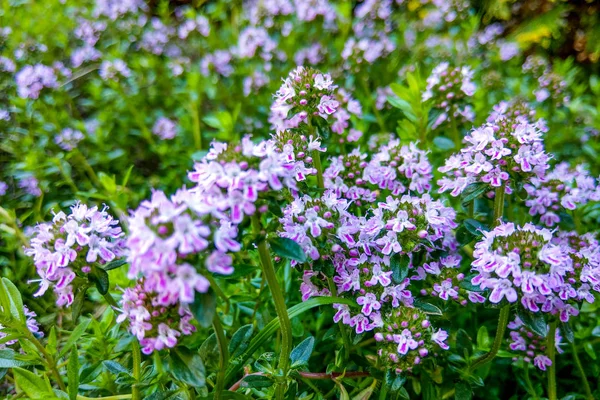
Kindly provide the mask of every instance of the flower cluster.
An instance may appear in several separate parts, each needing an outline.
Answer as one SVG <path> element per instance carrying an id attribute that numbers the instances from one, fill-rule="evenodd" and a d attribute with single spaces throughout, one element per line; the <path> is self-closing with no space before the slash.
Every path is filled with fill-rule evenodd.
<path id="1" fill-rule="evenodd" d="M 439 348 L 446 350 L 450 347 L 446 343 L 448 336 L 447 332 L 441 329 L 435 330 L 425 314 L 416 308 L 408 307 L 400 307 L 390 312 L 384 319 L 383 326 L 377 328 L 374 337 L 377 343 L 377 352 L 386 367 L 390 368 L 398 374 L 405 372 L 411 372 L 413 368 L 421 363 L 422 359 L 430 355 L 436 356 L 435 351 Z"/>
<path id="2" fill-rule="evenodd" d="M 510 329 L 508 343 L 509 341 L 509 347 L 513 352 L 517 352 L 518 356 L 513 357 L 513 361 L 522 360 L 527 363 L 532 363 L 541 370 L 545 371 L 547 367 L 552 365 L 552 361 L 546 356 L 546 338 L 541 337 L 535 333 L 530 331 L 522 322 L 519 317 L 515 317 L 516 319 L 508 324 L 508 328 Z M 561 345 L 562 338 L 560 334 L 560 329 L 555 330 L 555 344 L 556 350 L 559 354 L 563 352 Z"/>
<path id="3" fill-rule="evenodd" d="M 491 289 L 488 300 L 493 303 L 499 303 L 504 299 L 510 303 L 520 302 L 524 309 L 531 312 L 542 312 L 554 315 L 559 314 L 561 321 L 566 322 L 573 315 L 578 315 L 579 311 L 575 306 L 583 301 L 594 302 L 593 292 L 600 292 L 600 268 L 598 252 L 598 242 L 591 236 L 579 242 L 576 235 L 561 236 L 555 240 L 548 229 L 540 229 L 529 223 L 521 227 L 516 226 L 512 223 L 503 223 L 490 232 L 484 232 L 484 237 L 475 247 L 472 269 L 476 273 L 471 282 L 483 289 Z M 577 247 L 571 246 L 572 240 Z"/>
<path id="4" fill-rule="evenodd" d="M 570 97 L 567 93 L 567 83 L 563 78 L 553 71 L 548 61 L 541 57 L 532 55 L 528 57 L 523 65 L 523 71 L 531 73 L 536 80 L 539 86 L 535 89 L 533 94 L 538 102 L 543 102 L 550 98 L 557 107 L 567 105 L 570 101 Z"/>
<path id="5" fill-rule="evenodd" d="M 501 187 L 505 188 L 506 193 L 512 193 L 513 188 L 512 183 L 514 178 L 526 182 L 533 177 L 542 178 L 549 167 L 548 163 L 549 157 L 544 148 L 542 136 L 545 126 L 542 120 L 532 124 L 524 115 L 517 115 L 510 107 L 505 114 L 499 114 L 493 122 L 489 122 L 475 129 L 463 139 L 469 144 L 459 152 L 449 157 L 444 166 L 438 170 L 448 175 L 437 181 L 441 192 L 450 191 L 452 196 L 459 196 L 469 184 L 482 182 L 496 188 Z"/>
<path id="6" fill-rule="evenodd" d="M 560 209 L 573 210 L 591 201 L 600 201 L 600 186 L 590 174 L 586 166 L 581 164 L 572 169 L 566 161 L 558 164 L 542 178 L 533 177 L 529 183 L 524 185 L 529 197 L 524 203 L 529 209 L 529 214 L 533 216 L 539 215 L 542 223 L 550 228 L 560 222 Z"/>
<path id="7" fill-rule="evenodd" d="M 164 140 L 172 139 L 176 136 L 177 132 L 177 127 L 174 121 L 168 118 L 164 117 L 159 117 L 155 123 L 152 129 L 153 134 L 157 135 L 159 137 Z"/>
<path id="8" fill-rule="evenodd" d="M 144 201 L 129 219 L 130 234 L 127 242 L 130 266 L 129 276 L 133 279 L 143 277 L 144 290 L 148 293 L 157 293 L 155 303 L 164 306 L 193 303 L 196 292 L 203 293 L 209 289 L 209 280 L 202 274 L 213 273 L 227 275 L 233 272 L 231 253 L 239 251 L 242 245 L 237 241 L 238 226 L 246 216 L 253 215 L 257 211 L 256 203 L 260 193 L 270 189 L 279 190 L 285 187 L 295 188 L 292 166 L 284 154 L 278 153 L 272 140 L 255 144 L 246 136 L 238 147 L 230 148 L 225 143 L 213 143 L 205 159 L 195 165 L 195 170 L 189 173 L 189 179 L 197 184 L 193 188 L 180 190 L 169 198 L 162 192 L 155 191 L 150 200 Z"/>
<path id="9" fill-rule="evenodd" d="M 84 139 L 84 135 L 81 131 L 70 128 L 64 128 L 55 138 L 55 143 L 61 148 L 66 151 L 70 151 L 77 147 L 77 145 L 80 141 Z"/>
<path id="10" fill-rule="evenodd" d="M 41 64 L 35 65 L 27 65 L 16 74 L 15 78 L 17 86 L 18 95 L 23 98 L 37 99 L 44 88 L 58 88 L 58 82 L 54 68 Z"/>
<path id="11" fill-rule="evenodd" d="M 71 211 L 68 215 L 61 211 L 55 214 L 52 223 L 43 223 L 36 226 L 31 236 L 30 245 L 25 251 L 28 256 L 32 257 L 40 279 L 32 281 L 41 283 L 39 289 L 33 296 L 42 296 L 51 286 L 58 297 L 56 301 L 58 306 L 70 306 L 74 298 L 72 282 L 77 276 L 82 277 L 104 264 L 124 254 L 124 245 L 123 234 L 118 221 L 108 214 L 106 207 L 101 210 L 96 206 L 89 208 L 84 204 L 78 203 L 71 207 Z"/>
<path id="12" fill-rule="evenodd" d="M 432 73 L 427 79 L 427 87 L 422 97 L 424 101 L 431 100 L 433 103 L 433 107 L 442 111 L 435 123 L 435 127 L 447 120 L 458 120 L 473 121 L 474 115 L 471 106 L 467 104 L 469 98 L 475 93 L 476 87 L 472 80 L 473 72 L 468 66 L 456 67 L 451 67 L 448 62 L 443 62 L 433 69 Z"/>
<path id="13" fill-rule="evenodd" d="M 121 301 L 122 312 L 117 319 L 118 324 L 126 321 L 129 332 L 139 340 L 144 354 L 150 354 L 155 351 L 174 347 L 181 335 L 189 335 L 196 331 L 196 327 L 191 322 L 193 317 L 188 309 L 183 305 L 176 307 L 168 307 L 161 304 L 160 293 L 146 291 L 144 283 L 138 283 L 135 287 L 125 289 Z"/>
<path id="14" fill-rule="evenodd" d="M 99 73 L 102 79 L 107 80 L 114 80 L 120 77 L 127 78 L 131 76 L 131 71 L 123 60 L 117 59 L 112 61 L 108 60 L 102 62 Z"/>
<path id="15" fill-rule="evenodd" d="M 321 147 L 321 140 L 312 136 L 308 138 L 304 135 L 299 135 L 290 130 L 284 130 L 278 132 L 271 137 L 275 145 L 275 150 L 285 156 L 288 164 L 292 167 L 297 181 L 304 181 L 308 175 L 314 175 L 318 172 L 314 166 L 314 152 L 323 152 L 326 150 Z"/>
<path id="16" fill-rule="evenodd" d="M 329 74 L 323 74 L 313 69 L 300 66 L 291 72 L 277 92 L 271 108 L 271 116 L 269 120 L 277 131 L 285 129 L 297 128 L 301 123 L 307 123 L 314 117 L 320 117 L 326 119 L 338 110 L 340 103 L 335 95 L 337 87 Z"/>
<path id="17" fill-rule="evenodd" d="M 396 196 L 407 193 L 427 193 L 431 187 L 432 168 L 425 151 L 419 149 L 415 143 L 401 145 L 399 139 L 392 139 L 381 145 L 373 155 L 371 160 L 367 161 L 367 154 L 363 153 L 356 149 L 346 155 L 330 159 L 330 166 L 323 172 L 327 187 L 336 191 L 337 195 L 350 200 L 370 202 L 375 201 L 378 192 L 383 190 Z"/>
<path id="18" fill-rule="evenodd" d="M 312 198 L 306 195 L 295 199 L 284 211 L 283 230 L 279 235 L 293 240 L 299 244 L 312 261 L 301 265 L 304 269 L 301 290 L 304 300 L 314 296 L 330 295 L 334 290 L 339 296 L 352 298 L 362 307 L 358 313 L 345 305 L 337 304 L 334 321 L 341 321 L 355 329 L 357 334 L 384 328 L 386 334 L 399 327 L 393 322 L 402 317 L 397 310 L 413 305 L 413 296 L 408 287 L 411 281 L 407 276 L 409 268 L 416 271 L 428 254 L 438 250 L 452 251 L 454 244 L 451 230 L 456 227 L 454 211 L 425 195 L 419 198 L 406 195 L 400 198 L 389 195 L 385 201 L 368 205 L 363 216 L 354 215 L 350 209 L 351 201 L 338 197 L 335 189 L 327 189 L 320 198 Z M 400 355 L 392 356 L 385 354 L 386 359 L 396 362 L 407 354 L 399 336 L 392 335 L 388 342 L 392 342 Z M 394 267 L 400 259 L 407 259 L 405 276 L 394 275 Z M 409 361 L 403 358 L 401 370 L 407 369 L 406 365 L 418 363 L 412 354 Z M 422 257 L 415 257 L 418 252 Z"/>
<path id="19" fill-rule="evenodd" d="M 22 189 L 25 193 L 34 197 L 38 197 L 42 195 L 42 191 L 40 187 L 39 182 L 35 176 L 28 175 L 21 178 L 18 183 L 18 187 Z"/>

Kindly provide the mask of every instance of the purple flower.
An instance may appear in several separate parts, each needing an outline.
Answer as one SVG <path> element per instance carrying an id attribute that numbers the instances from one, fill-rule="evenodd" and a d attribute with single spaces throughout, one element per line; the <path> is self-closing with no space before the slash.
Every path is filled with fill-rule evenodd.
<path id="1" fill-rule="evenodd" d="M 38 64 L 33 66 L 29 65 L 26 66 L 17 73 L 15 77 L 17 86 L 18 95 L 23 98 L 37 99 L 39 97 L 40 93 L 43 88 L 58 88 L 58 83 L 56 75 L 52 68 L 41 64 Z"/>
<path id="2" fill-rule="evenodd" d="M 173 139 L 177 135 L 177 130 L 175 122 L 169 119 L 164 117 L 160 117 L 155 123 L 151 131 L 156 135 L 165 140 Z"/>

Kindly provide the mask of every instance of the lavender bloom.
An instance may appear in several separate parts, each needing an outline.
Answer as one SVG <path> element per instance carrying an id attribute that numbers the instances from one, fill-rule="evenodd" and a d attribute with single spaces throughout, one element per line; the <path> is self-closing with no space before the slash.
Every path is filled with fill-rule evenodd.
<path id="1" fill-rule="evenodd" d="M 330 159 L 330 166 L 323 172 L 327 187 L 334 189 L 338 196 L 359 202 L 375 202 L 375 193 L 379 190 L 390 190 L 394 196 L 411 192 L 422 194 L 427 192 L 431 189 L 432 167 L 427 157 L 427 153 L 419 149 L 415 143 L 401 146 L 399 139 L 390 139 L 386 144 L 382 145 L 368 162 L 367 155 L 355 150 L 347 155 L 336 158 Z"/>
<path id="2" fill-rule="evenodd" d="M 576 315 L 580 312 L 574 305 L 583 301 L 593 301 L 592 292 L 600 291 L 600 266 L 597 255 L 598 243 L 593 236 L 588 236 L 586 242 L 580 242 L 575 239 L 576 248 L 571 247 L 570 242 L 572 236 L 561 236 L 556 240 L 549 230 L 537 228 L 531 224 L 525 224 L 522 228 L 511 223 L 503 223 L 490 232 L 484 232 L 484 237 L 475 247 L 472 269 L 478 274 L 471 280 L 473 284 L 492 291 L 487 299 L 493 303 L 500 303 L 503 299 L 512 304 L 520 300 L 521 306 L 529 312 L 542 312 L 554 315 L 559 314 L 561 321 L 566 322 L 572 315 Z"/>
<path id="3" fill-rule="evenodd" d="M 181 336 L 190 335 L 197 330 L 191 322 L 193 317 L 188 308 L 182 305 L 165 306 L 161 304 L 160 298 L 162 294 L 146 290 L 143 280 L 132 288 L 125 289 L 121 302 L 122 311 L 117 319 L 117 323 L 126 322 L 128 331 L 139 340 L 143 353 L 147 355 L 163 349 L 175 347 Z"/>
<path id="4" fill-rule="evenodd" d="M 144 277 L 143 287 L 146 292 L 158 293 L 155 303 L 165 306 L 192 304 L 196 292 L 205 293 L 210 285 L 204 275 L 211 273 L 227 275 L 233 272 L 231 253 L 238 252 L 241 248 L 238 238 L 238 226 L 246 217 L 254 214 L 257 208 L 255 204 L 261 193 L 271 189 L 280 191 L 283 187 L 296 188 L 291 167 L 284 155 L 277 152 L 272 141 L 252 143 L 249 137 L 245 137 L 240 145 L 229 149 L 226 143 L 213 143 L 209 152 L 202 162 L 196 163 L 195 169 L 187 175 L 197 185 L 189 189 L 182 189 L 169 199 L 163 192 L 155 191 L 150 200 L 144 201 L 129 219 L 130 236 L 127 241 L 130 266 L 129 277 L 134 278 Z"/>
<path id="5" fill-rule="evenodd" d="M 514 317 L 516 319 L 508 324 L 509 332 L 509 336 L 508 340 L 510 350 L 517 354 L 512 361 L 522 360 L 527 363 L 532 363 L 541 370 L 545 371 L 547 366 L 553 365 L 551 361 L 546 355 L 546 338 L 541 337 L 528 329 L 518 317 Z M 555 333 L 555 344 L 556 350 L 559 354 L 563 353 L 561 346 L 562 336 L 561 338 L 560 329 L 557 329 Z"/>
<path id="6" fill-rule="evenodd" d="M 17 73 L 15 78 L 16 80 L 18 95 L 23 98 L 37 99 L 39 97 L 40 93 L 43 88 L 57 88 L 58 84 L 56 74 L 52 68 L 41 64 L 38 64 L 33 66 L 29 65 L 26 66 Z"/>
<path id="7" fill-rule="evenodd" d="M 124 61 L 118 59 L 111 61 L 107 60 L 102 62 L 99 73 L 103 80 L 114 80 L 119 77 L 127 78 L 131 76 L 131 70 L 127 66 Z"/>
<path id="8" fill-rule="evenodd" d="M 469 144 L 459 152 L 451 156 L 439 170 L 448 176 L 437 181 L 440 186 L 439 192 L 451 191 L 451 196 L 459 196 L 470 183 L 483 182 L 493 187 L 505 187 L 506 193 L 512 193 L 512 188 L 510 184 L 510 173 L 519 175 L 526 182 L 534 178 L 542 178 L 549 167 L 549 156 L 545 153 L 542 137 L 543 122 L 530 123 L 524 115 L 515 113 L 513 109 L 505 114 L 498 116 L 493 123 L 489 122 L 475 129 L 463 139 Z"/>
<path id="9" fill-rule="evenodd" d="M 107 208 L 100 210 L 96 207 L 89 208 L 83 204 L 78 203 L 71 207 L 71 213 L 67 215 L 61 211 L 54 216 L 52 223 L 42 223 L 35 227 L 30 241 L 31 246 L 25 250 L 25 254 L 32 257 L 40 279 L 31 281 L 40 283 L 39 290 L 33 295 L 37 297 L 44 294 L 48 288 L 52 287 L 57 296 L 56 302 L 59 307 L 70 306 L 74 299 L 73 288 L 71 283 L 76 276 L 84 276 L 91 270 L 91 266 L 99 264 L 105 264 L 124 254 L 122 235 L 118 220 L 114 220 L 107 212 Z"/>
<path id="10" fill-rule="evenodd" d="M 525 203 L 531 216 L 540 215 L 540 221 L 549 228 L 560 222 L 559 213 L 561 209 L 572 210 L 584 205 L 591 201 L 600 201 L 600 187 L 595 179 L 591 177 L 585 165 L 578 165 L 574 168 L 570 167 L 568 163 L 564 162 L 557 165 L 542 178 L 532 178 L 530 183 L 524 186 L 530 198 Z"/>
<path id="11" fill-rule="evenodd" d="M 13 72 L 16 70 L 16 66 L 13 60 L 3 56 L 0 56 L 0 71 L 3 72 Z"/>
<path id="12" fill-rule="evenodd" d="M 377 344 L 377 354 L 380 358 L 381 362 L 397 374 L 408 372 L 421 363 L 424 358 L 430 355 L 434 355 L 438 347 L 445 350 L 449 348 L 445 342 L 449 335 L 443 330 L 435 330 L 425 314 L 417 309 L 410 307 L 402 307 L 385 316 L 383 325 L 377 328 L 374 336 Z"/>
<path id="13" fill-rule="evenodd" d="M 230 76 L 234 71 L 233 67 L 231 66 L 232 56 L 231 52 L 224 50 L 218 50 L 210 54 L 206 55 L 201 61 L 200 66 L 202 73 L 209 76 L 211 65 L 217 73 L 225 77 Z"/>
<path id="14" fill-rule="evenodd" d="M 20 179 L 18 183 L 19 188 L 23 189 L 25 193 L 34 197 L 38 197 L 41 196 L 42 192 L 39 186 L 38 180 L 33 176 L 29 175 Z"/>
<path id="15" fill-rule="evenodd" d="M 83 133 L 81 131 L 70 128 L 65 128 L 56 136 L 54 140 L 56 144 L 64 150 L 69 151 L 73 150 L 84 137 Z"/>
<path id="16" fill-rule="evenodd" d="M 113 20 L 114 20 L 128 13 L 134 14 L 147 9 L 147 6 L 143 0 L 96 0 L 96 6 L 94 12 L 94 17 L 105 16 Z"/>
<path id="17" fill-rule="evenodd" d="M 161 138 L 161 139 L 166 140 L 172 139 L 176 136 L 177 132 L 177 128 L 175 122 L 170 119 L 163 117 L 158 118 L 153 127 L 152 130 L 153 133 Z"/>
<path id="18" fill-rule="evenodd" d="M 319 116 L 325 119 L 336 111 L 340 105 L 339 101 L 334 97 L 337 86 L 333 82 L 329 74 L 323 74 L 313 69 L 300 66 L 291 72 L 275 95 L 275 99 L 271 107 L 271 115 L 269 120 L 277 131 L 296 128 L 301 124 L 305 123 L 314 116 Z M 290 115 L 291 110 L 295 112 Z"/>
<path id="19" fill-rule="evenodd" d="M 439 109 L 442 113 L 434 125 L 434 129 L 449 118 L 455 119 L 461 119 L 465 121 L 472 121 L 474 116 L 470 110 L 468 102 L 468 98 L 472 97 L 477 87 L 472 80 L 473 72 L 468 66 L 456 67 L 451 67 L 448 62 L 443 62 L 434 68 L 431 74 L 427 79 L 427 87 L 422 97 L 424 101 L 431 100 L 434 108 Z"/>
<path id="20" fill-rule="evenodd" d="M 0 181 L 0 196 L 4 196 L 7 193 L 8 189 L 8 184 L 6 182 L 2 181 Z"/>

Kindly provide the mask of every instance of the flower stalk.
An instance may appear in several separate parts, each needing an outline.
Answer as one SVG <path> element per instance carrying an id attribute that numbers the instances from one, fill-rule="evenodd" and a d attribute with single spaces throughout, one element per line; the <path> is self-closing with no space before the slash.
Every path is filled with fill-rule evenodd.
<path id="1" fill-rule="evenodd" d="M 557 398 L 556 376 L 555 355 L 556 351 L 555 346 L 555 341 L 557 325 L 557 321 L 554 321 L 549 324 L 549 330 L 547 336 L 547 344 L 546 348 L 547 356 L 550 360 L 551 364 L 548 368 L 548 396 L 549 400 L 556 400 Z"/>
<path id="2" fill-rule="evenodd" d="M 224 387 L 224 381 L 225 373 L 229 360 L 229 356 L 227 339 L 222 325 L 217 314 L 216 313 L 213 322 L 213 326 L 217 340 L 218 345 L 219 349 L 219 369 L 217 373 L 216 382 L 214 390 L 214 399 L 219 400 Z"/>
<path id="3" fill-rule="evenodd" d="M 141 396 L 139 386 L 141 382 L 141 356 L 140 347 L 138 341 L 134 339 L 132 342 L 132 367 L 133 375 L 135 382 L 132 386 L 132 400 L 141 400 Z"/>
<path id="4" fill-rule="evenodd" d="M 290 355 L 292 348 L 292 331 L 291 322 L 288 315 L 284 296 L 281 287 L 278 282 L 276 274 L 265 239 L 261 237 L 257 243 L 259 255 L 264 276 L 271 291 L 275 307 L 276 312 L 280 322 L 282 339 L 281 348 L 278 367 L 282 370 L 284 376 L 288 374 Z M 260 235 L 262 230 L 261 224 L 258 215 L 252 215 L 252 223 L 255 234 Z M 276 398 L 283 399 L 285 392 L 285 385 L 279 382 L 276 391 Z"/>
<path id="5" fill-rule="evenodd" d="M 582 365 L 579 357 L 577 348 L 574 341 L 572 343 L 573 360 L 581 377 L 582 384 L 588 400 L 593 400 L 594 398 L 586 375 Z"/>
<path id="6" fill-rule="evenodd" d="M 471 366 L 469 370 L 473 371 L 493 360 L 497 354 L 501 346 L 508 323 L 510 315 L 510 304 L 501 307 L 496 333 L 490 352 L 478 358 Z M 495 189 L 495 193 L 493 211 L 493 222 L 494 226 L 498 226 L 501 222 L 504 208 L 505 190 L 503 186 L 502 186 Z"/>

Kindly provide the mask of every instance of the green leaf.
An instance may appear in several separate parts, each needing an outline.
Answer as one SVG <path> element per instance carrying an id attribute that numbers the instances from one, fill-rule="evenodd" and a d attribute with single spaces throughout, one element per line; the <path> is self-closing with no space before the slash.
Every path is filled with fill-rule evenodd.
<path id="1" fill-rule="evenodd" d="M 112 373 L 112 374 L 117 375 L 120 373 L 124 373 L 131 376 L 131 372 L 129 370 L 119 363 L 113 360 L 104 360 L 103 363 L 107 370 Z"/>
<path id="2" fill-rule="evenodd" d="M 471 388 L 469 384 L 465 382 L 459 382 L 455 387 L 455 400 L 471 400 L 472 398 L 472 392 Z"/>
<path id="3" fill-rule="evenodd" d="M 314 348 L 315 340 L 313 336 L 309 336 L 293 349 L 290 355 L 291 364 L 291 368 L 298 368 L 299 366 L 306 365 Z"/>
<path id="4" fill-rule="evenodd" d="M 573 343 L 574 339 L 574 333 L 570 323 L 569 322 L 563 323 L 565 322 L 561 322 L 560 325 L 560 330 L 562 337 L 564 337 L 568 342 Z"/>
<path id="5" fill-rule="evenodd" d="M 264 343 L 272 339 L 274 334 L 280 327 L 280 323 L 279 318 L 275 318 L 264 327 L 251 341 L 247 349 L 237 358 L 230 360 L 230 366 L 226 374 L 225 382 L 226 384 L 231 381 L 237 372 L 244 364 L 256 351 Z M 291 319 L 315 307 L 323 305 L 340 304 L 344 304 L 356 307 L 356 303 L 352 300 L 336 297 L 315 297 L 296 305 L 288 309 L 289 318 Z"/>
<path id="6" fill-rule="evenodd" d="M 436 306 L 430 303 L 426 302 L 423 301 L 419 299 L 415 299 L 413 303 L 414 306 L 422 311 L 427 314 L 434 315 L 443 315 L 442 310 Z"/>
<path id="7" fill-rule="evenodd" d="M 463 224 L 468 231 L 472 234 L 477 237 L 482 237 L 483 233 L 489 231 L 489 228 L 484 224 L 474 219 L 467 219 L 463 221 Z"/>
<path id="8" fill-rule="evenodd" d="M 449 150 L 454 148 L 455 146 L 454 142 L 450 139 L 446 137 L 440 136 L 438 136 L 433 139 L 433 144 L 438 148 L 442 150 Z"/>
<path id="9" fill-rule="evenodd" d="M 73 302 L 72 305 L 72 318 L 73 322 L 76 322 L 80 316 L 83 305 L 85 299 L 85 295 L 88 288 L 87 286 L 83 286 L 78 289 Z"/>
<path id="10" fill-rule="evenodd" d="M 488 331 L 485 325 L 482 325 L 479 329 L 477 333 L 477 347 L 482 350 L 489 350 L 491 344 L 489 336 Z"/>
<path id="11" fill-rule="evenodd" d="M 67 366 L 68 389 L 69 399 L 72 400 L 76 400 L 78 392 L 79 386 L 79 367 L 80 369 L 77 347 L 74 347 L 71 352 Z"/>
<path id="12" fill-rule="evenodd" d="M 213 332 L 201 345 L 199 349 L 199 354 L 204 363 L 206 367 L 210 368 L 212 366 L 216 367 L 219 359 L 219 351 L 218 342 L 215 334 Z"/>
<path id="13" fill-rule="evenodd" d="M 538 335 L 542 337 L 546 337 L 548 330 L 548 326 L 543 315 L 540 313 L 531 313 L 519 308 L 517 311 L 517 315 L 521 320 L 525 326 Z"/>
<path id="14" fill-rule="evenodd" d="M 98 174 L 98 178 L 103 187 L 105 188 L 107 192 L 112 194 L 115 193 L 117 188 L 116 183 L 114 177 L 112 177 L 108 175 L 103 172 L 99 172 Z"/>
<path id="15" fill-rule="evenodd" d="M 80 323 L 79 323 L 69 336 L 66 342 L 62 348 L 59 354 L 59 358 L 65 356 L 73 346 L 79 339 L 87 329 L 91 322 L 91 319 L 85 319 Z"/>
<path id="16" fill-rule="evenodd" d="M 273 379 L 267 376 L 261 375 L 248 375 L 243 378 L 240 386 L 243 388 L 266 388 L 272 386 L 274 383 Z"/>
<path id="17" fill-rule="evenodd" d="M 237 357 L 248 347 L 250 338 L 251 338 L 253 331 L 253 324 L 249 324 L 241 327 L 233 334 L 229 343 L 229 349 L 230 357 Z"/>
<path id="18" fill-rule="evenodd" d="M 109 280 L 108 273 L 104 269 L 97 267 L 93 267 L 91 271 L 88 275 L 90 281 L 95 284 L 98 291 L 103 295 L 107 294 L 109 289 Z"/>
<path id="19" fill-rule="evenodd" d="M 398 374 L 391 369 L 387 369 L 385 376 L 385 382 L 390 392 L 394 393 L 399 391 L 403 386 L 407 380 L 405 375 Z"/>
<path id="20" fill-rule="evenodd" d="M 588 355 L 593 359 L 591 360 L 596 360 L 597 358 L 593 345 L 589 342 L 585 342 L 584 345 L 584 349 Z"/>
<path id="21" fill-rule="evenodd" d="M 14 358 L 20 356 L 11 349 L 2 349 L 0 352 L 0 369 L 12 368 L 17 367 L 33 365 L 39 365 L 40 363 L 33 360 L 25 360 Z"/>
<path id="22" fill-rule="evenodd" d="M 198 354 L 185 352 L 182 347 L 182 349 L 171 350 L 169 361 L 170 371 L 174 378 L 193 387 L 202 388 L 206 386 L 205 379 L 205 368 L 201 358 Z"/>
<path id="23" fill-rule="evenodd" d="M 128 263 L 127 262 L 125 259 L 116 259 L 104 265 L 102 269 L 106 270 L 104 271 L 109 271 L 120 267 Z"/>
<path id="24" fill-rule="evenodd" d="M 288 238 L 281 238 L 277 238 L 271 239 L 269 241 L 270 246 L 274 253 L 282 257 L 294 260 L 303 263 L 307 260 L 307 258 L 301 246 L 294 241 Z"/>
<path id="25" fill-rule="evenodd" d="M 16 383 L 21 390 L 26 393 L 29 398 L 33 400 L 44 400 L 57 398 L 56 397 L 53 392 L 49 381 L 42 379 L 32 372 L 17 367 L 13 369 L 14 378 Z"/>
<path id="26" fill-rule="evenodd" d="M 468 205 L 472 201 L 481 196 L 481 195 L 489 190 L 489 186 L 487 183 L 480 182 L 476 183 L 473 183 L 467 186 L 463 192 L 461 196 L 461 203 L 464 205 Z"/>
<path id="27" fill-rule="evenodd" d="M 198 322 L 202 327 L 207 328 L 211 326 L 216 310 L 216 296 L 211 287 L 206 293 L 195 292 L 194 302 L 190 306 L 190 310 Z"/>
<path id="28" fill-rule="evenodd" d="M 463 224 L 457 229 L 456 234 L 456 238 L 458 242 L 461 246 L 464 246 L 470 243 L 474 240 L 475 240 L 475 236 L 470 233 Z"/>
<path id="29" fill-rule="evenodd" d="M 394 254 L 390 259 L 390 267 L 392 271 L 392 279 L 395 284 L 401 284 L 405 279 L 408 276 L 410 259 L 407 255 Z"/>
<path id="30" fill-rule="evenodd" d="M 10 313 L 12 317 L 23 323 L 25 322 L 24 309 L 22 300 L 21 295 L 19 291 L 13 283 L 7 278 L 2 277 L 2 283 L 8 298 L 9 304 Z"/>

